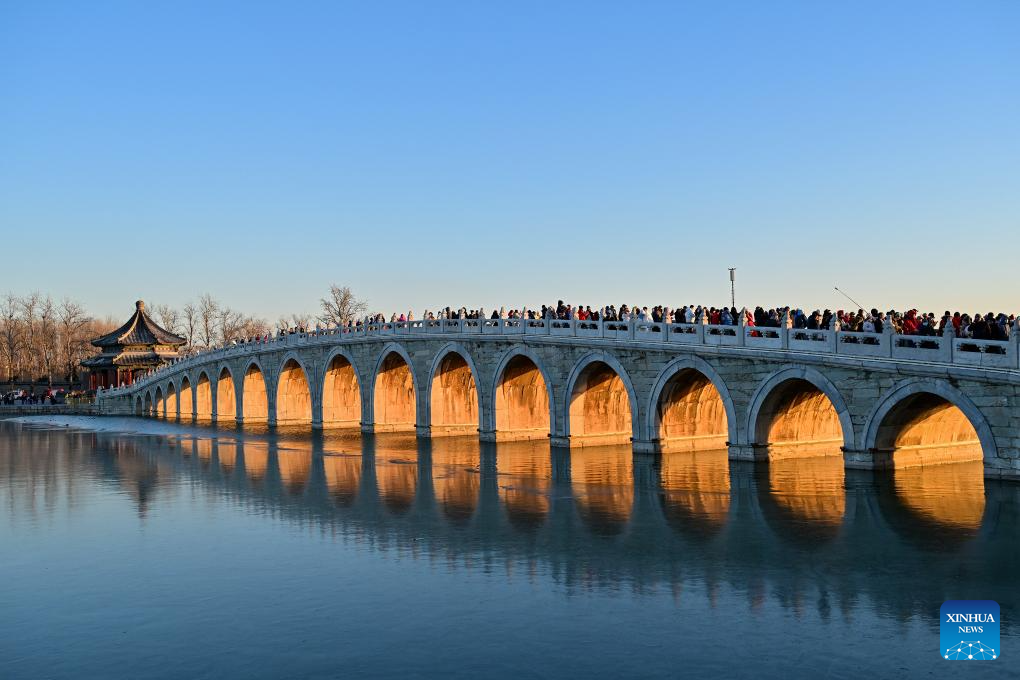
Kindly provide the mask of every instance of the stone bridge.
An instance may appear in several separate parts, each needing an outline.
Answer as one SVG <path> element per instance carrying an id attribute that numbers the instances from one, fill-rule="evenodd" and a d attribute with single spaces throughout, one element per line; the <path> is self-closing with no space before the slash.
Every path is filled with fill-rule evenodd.
<path id="1" fill-rule="evenodd" d="M 415 431 L 422 438 L 476 434 L 485 442 L 549 437 L 555 448 L 632 443 L 635 453 L 728 448 L 731 459 L 772 459 L 841 453 L 848 468 L 883 468 L 983 459 L 986 476 L 1020 477 L 1020 331 L 1007 342 L 800 329 L 653 323 L 499 319 L 420 321 L 373 324 L 309 334 L 297 334 L 205 352 L 173 364 L 129 386 L 100 392 L 96 401 L 102 413 L 146 415 L 171 419 L 322 427 L 360 427 L 364 432 Z"/>

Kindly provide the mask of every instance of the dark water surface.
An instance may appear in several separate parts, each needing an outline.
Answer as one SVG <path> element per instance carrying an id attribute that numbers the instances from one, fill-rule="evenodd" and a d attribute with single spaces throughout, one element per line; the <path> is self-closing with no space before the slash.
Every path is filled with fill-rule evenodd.
<path id="1" fill-rule="evenodd" d="M 62 418 L 53 425 L 0 422 L 0 679 L 40 678 L 665 677 L 794 677 L 1017 676 L 1020 666 L 1018 631 L 1020 485 L 983 481 L 980 462 L 879 473 L 844 471 L 838 456 L 756 465 L 728 462 L 725 451 L 635 460 L 627 446 L 552 452 L 547 443 L 479 444 L 473 437 L 418 442 L 410 435 L 259 433 L 127 419 Z M 994 599 L 1003 608 L 1001 659 L 962 666 L 939 657 L 939 608 L 946 599 Z"/>

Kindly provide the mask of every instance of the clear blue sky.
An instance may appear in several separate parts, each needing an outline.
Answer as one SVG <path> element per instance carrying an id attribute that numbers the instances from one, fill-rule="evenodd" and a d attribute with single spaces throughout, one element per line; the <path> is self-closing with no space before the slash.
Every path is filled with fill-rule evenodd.
<path id="1" fill-rule="evenodd" d="M 272 319 L 287 311 L 312 310 L 331 281 L 349 284 L 378 310 L 535 304 L 562 298 L 574 303 L 721 304 L 730 296 L 726 267 L 738 266 L 738 304 L 844 306 L 831 287 L 837 284 L 867 306 L 1020 310 L 1020 2 L 470 2 L 0 2 L 0 291 L 37 289 L 78 298 L 98 314 L 128 315 L 136 298 L 179 304 L 208 290 L 234 307 Z"/>

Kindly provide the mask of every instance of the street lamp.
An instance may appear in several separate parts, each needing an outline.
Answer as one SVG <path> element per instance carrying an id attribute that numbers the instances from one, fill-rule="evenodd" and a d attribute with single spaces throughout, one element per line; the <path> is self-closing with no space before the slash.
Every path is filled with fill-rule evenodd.
<path id="1" fill-rule="evenodd" d="M 735 309 L 735 272 L 736 268 L 728 268 L 731 287 L 731 307 Z"/>

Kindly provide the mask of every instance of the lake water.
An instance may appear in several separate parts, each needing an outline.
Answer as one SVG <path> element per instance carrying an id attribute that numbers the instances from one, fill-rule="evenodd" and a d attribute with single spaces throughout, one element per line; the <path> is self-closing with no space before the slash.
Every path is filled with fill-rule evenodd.
<path id="1" fill-rule="evenodd" d="M 1020 661 L 1016 618 L 1020 601 L 1020 485 L 982 480 L 981 463 L 937 466 L 884 473 L 844 471 L 838 456 L 755 465 L 727 461 L 725 451 L 634 459 L 628 447 L 551 451 L 547 442 L 480 444 L 472 437 L 417 442 L 412 435 L 243 431 L 133 419 L 66 418 L 0 424 L 0 678 L 351 678 L 795 677 L 1016 676 Z M 1002 658 L 961 668 L 939 657 L 939 608 L 946 599 L 994 599 L 1002 608 Z"/>

